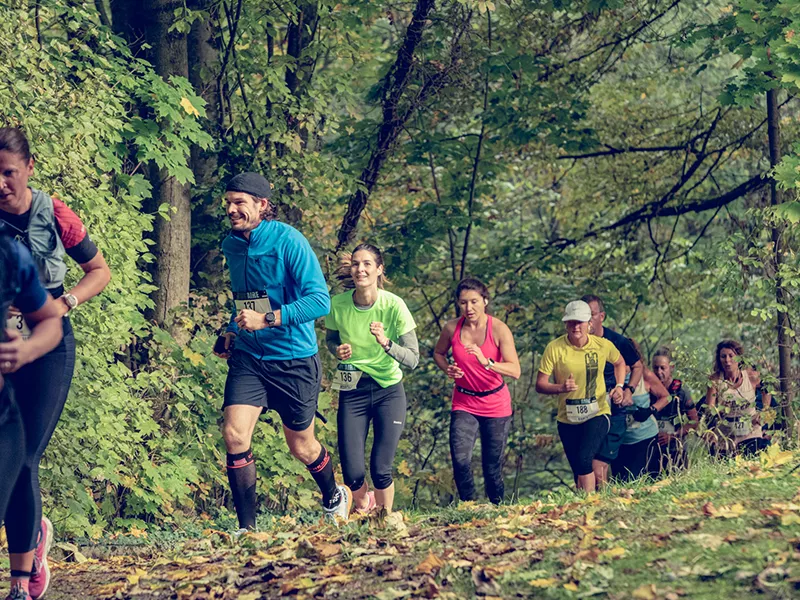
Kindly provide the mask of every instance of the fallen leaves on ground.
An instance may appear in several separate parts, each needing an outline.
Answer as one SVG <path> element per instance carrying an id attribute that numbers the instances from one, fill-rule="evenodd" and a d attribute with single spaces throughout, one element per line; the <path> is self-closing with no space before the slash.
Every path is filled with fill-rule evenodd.
<path id="1" fill-rule="evenodd" d="M 679 477 L 647 486 L 617 488 L 617 493 L 578 497 L 560 504 L 537 501 L 531 504 L 496 507 L 468 502 L 449 512 L 406 518 L 400 513 L 374 514 L 337 528 L 320 521 L 306 524 L 291 516 L 276 519 L 268 530 L 235 538 L 224 532 L 207 529 L 199 539 L 183 541 L 169 550 L 156 550 L 149 537 L 131 529 L 128 536 L 151 551 L 140 556 L 99 557 L 84 547 L 63 543 L 58 545 L 59 560 L 53 564 L 54 586 L 47 596 L 53 600 L 81 597 L 150 600 L 176 598 L 187 600 L 252 600 L 269 597 L 396 600 L 402 598 L 433 598 L 447 600 L 478 596 L 484 599 L 544 595 L 560 598 L 603 596 L 649 600 L 678 600 L 697 584 L 725 577 L 752 595 L 789 585 L 800 577 L 800 540 L 796 528 L 800 523 L 800 490 L 795 486 L 779 497 L 753 496 L 732 492 L 738 484 L 699 490 L 680 486 Z M 790 462 L 779 450 L 766 460 L 740 461 L 730 468 L 726 482 L 750 475 L 749 485 L 761 485 Z M 753 566 L 752 558 L 742 554 L 742 563 L 734 564 L 727 558 L 766 539 L 783 541 L 785 547 L 768 555 L 762 565 Z M 663 580 L 627 582 L 641 572 L 659 573 L 683 584 L 671 589 Z M 671 553 L 676 543 L 685 550 Z"/>

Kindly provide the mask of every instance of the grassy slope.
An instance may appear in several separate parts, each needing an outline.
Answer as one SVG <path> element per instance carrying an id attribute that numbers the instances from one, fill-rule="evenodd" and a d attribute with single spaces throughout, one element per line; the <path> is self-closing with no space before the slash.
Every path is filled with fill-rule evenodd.
<path id="1" fill-rule="evenodd" d="M 224 534 L 208 532 L 201 538 L 159 546 L 152 535 L 137 556 L 115 556 L 81 563 L 63 562 L 55 566 L 52 599 L 81 597 L 161 598 L 237 598 L 246 600 L 292 594 L 298 597 L 369 598 L 437 597 L 441 598 L 502 597 L 580 598 L 595 595 L 611 598 L 748 598 L 760 593 L 766 598 L 800 597 L 800 471 L 789 472 L 800 460 L 800 453 L 772 452 L 759 460 L 701 464 L 684 473 L 654 485 L 643 483 L 586 498 L 570 493 L 546 496 L 526 504 L 500 507 L 466 504 L 431 513 L 409 514 L 398 529 L 367 519 L 338 528 L 296 522 L 290 516 L 275 521 L 268 531 L 234 542 Z"/>

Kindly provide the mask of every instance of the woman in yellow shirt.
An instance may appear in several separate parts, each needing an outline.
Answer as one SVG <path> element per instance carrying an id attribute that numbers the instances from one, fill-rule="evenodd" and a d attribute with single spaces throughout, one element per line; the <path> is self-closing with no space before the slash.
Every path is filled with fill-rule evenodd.
<path id="1" fill-rule="evenodd" d="M 558 396 L 558 430 L 578 488 L 592 493 L 596 488 L 595 471 L 600 469 L 600 463 L 594 458 L 608 432 L 610 410 L 609 399 L 616 403 L 622 402 L 625 377 L 625 362 L 617 348 L 608 340 L 589 334 L 589 322 L 591 318 L 591 308 L 584 301 L 573 301 L 568 304 L 563 319 L 567 333 L 548 344 L 541 359 L 536 385 L 537 393 Z M 607 361 L 614 365 L 616 387 L 607 394 L 603 372 Z"/>

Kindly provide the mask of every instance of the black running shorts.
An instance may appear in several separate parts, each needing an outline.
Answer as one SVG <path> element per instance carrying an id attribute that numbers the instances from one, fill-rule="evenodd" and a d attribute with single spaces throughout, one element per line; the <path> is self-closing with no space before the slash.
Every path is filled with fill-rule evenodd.
<path id="1" fill-rule="evenodd" d="M 558 430 L 568 461 L 575 476 L 587 475 L 593 472 L 592 463 L 598 450 L 603 443 L 609 431 L 609 417 L 605 415 L 598 415 L 581 424 L 571 424 L 558 422 Z"/>
<path id="2" fill-rule="evenodd" d="M 229 360 L 229 369 L 225 387 L 223 408 L 235 405 L 261 406 L 264 411 L 272 409 L 278 412 L 285 427 L 295 431 L 303 431 L 311 425 L 317 408 L 321 382 L 321 367 L 318 353 L 308 358 L 284 360 L 260 360 L 245 351 L 235 350 Z"/>

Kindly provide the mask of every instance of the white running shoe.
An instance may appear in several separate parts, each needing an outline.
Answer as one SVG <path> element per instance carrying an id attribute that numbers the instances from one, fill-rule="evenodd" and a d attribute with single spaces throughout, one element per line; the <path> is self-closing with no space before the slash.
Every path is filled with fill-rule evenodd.
<path id="1" fill-rule="evenodd" d="M 346 485 L 337 485 L 337 490 L 339 491 L 340 497 L 338 504 L 331 509 L 323 507 L 323 511 L 326 518 L 338 525 L 338 520 L 347 521 L 351 510 L 353 499 L 351 490 Z"/>

